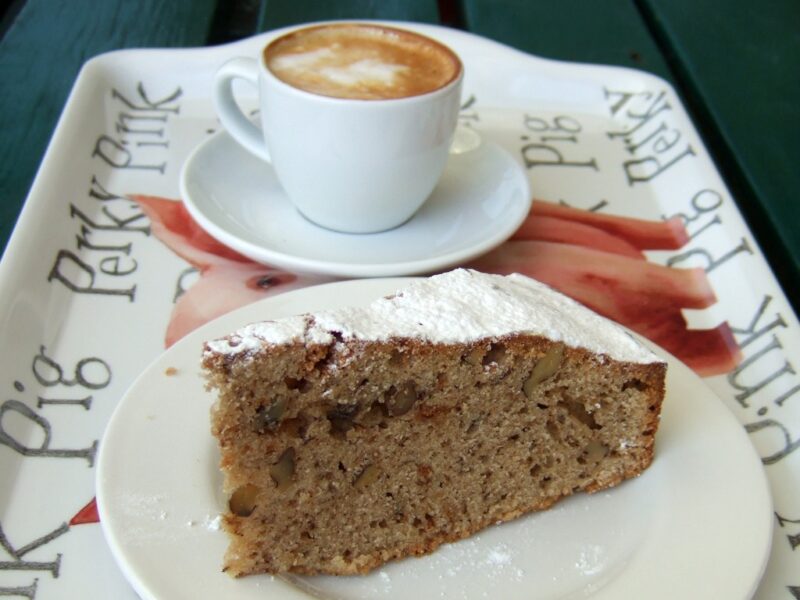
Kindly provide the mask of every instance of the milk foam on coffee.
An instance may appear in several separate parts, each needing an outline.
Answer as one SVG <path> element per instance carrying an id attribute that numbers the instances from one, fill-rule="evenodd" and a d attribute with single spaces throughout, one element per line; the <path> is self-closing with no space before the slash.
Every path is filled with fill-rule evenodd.
<path id="1" fill-rule="evenodd" d="M 295 32 L 272 43 L 265 50 L 265 64 L 274 75 L 289 85 L 309 92 L 332 97 L 368 100 L 402 98 L 428 93 L 446 85 L 457 77 L 461 68 L 458 58 L 449 49 L 435 41 L 411 32 L 380 26 L 356 24 L 337 24 L 309 28 Z"/>

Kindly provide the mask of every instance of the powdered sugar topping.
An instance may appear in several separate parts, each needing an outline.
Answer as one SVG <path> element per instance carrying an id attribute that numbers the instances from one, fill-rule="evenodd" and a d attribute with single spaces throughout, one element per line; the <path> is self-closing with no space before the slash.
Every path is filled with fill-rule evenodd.
<path id="1" fill-rule="evenodd" d="M 232 354 L 256 350 L 265 344 L 278 344 L 290 342 L 330 343 L 336 338 L 380 341 L 395 338 L 411 338 L 434 343 L 459 343 L 523 333 L 538 335 L 626 362 L 651 363 L 661 360 L 618 326 L 542 283 L 517 274 L 502 276 L 460 269 L 417 281 L 392 296 L 379 299 L 368 306 L 339 309 L 286 319 L 249 325 L 228 337 L 208 343 L 208 352 Z"/>

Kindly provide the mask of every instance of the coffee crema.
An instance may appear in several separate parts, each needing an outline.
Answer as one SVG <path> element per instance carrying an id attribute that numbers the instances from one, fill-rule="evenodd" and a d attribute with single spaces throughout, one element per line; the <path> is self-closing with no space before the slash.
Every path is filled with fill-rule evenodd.
<path id="1" fill-rule="evenodd" d="M 461 63 L 457 56 L 443 44 L 409 31 L 368 24 L 333 24 L 312 27 L 293 32 L 270 43 L 264 50 L 264 61 L 268 69 L 279 79 L 291 86 L 311 93 L 338 98 L 370 100 L 404 98 L 428 93 L 444 87 L 458 77 L 461 71 Z"/>

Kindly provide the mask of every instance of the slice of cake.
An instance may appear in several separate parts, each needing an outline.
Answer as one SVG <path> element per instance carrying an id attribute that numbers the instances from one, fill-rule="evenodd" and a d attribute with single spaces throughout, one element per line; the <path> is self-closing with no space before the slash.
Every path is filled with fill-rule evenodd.
<path id="1" fill-rule="evenodd" d="M 429 553 L 442 543 L 464 538 L 489 525 L 548 507 L 561 498 L 580 491 L 595 492 L 639 474 L 651 463 L 667 365 L 616 325 L 539 282 L 517 275 L 505 277 L 458 270 L 412 283 L 406 288 L 365 308 L 333 310 L 251 325 L 204 346 L 203 363 L 209 386 L 219 394 L 212 413 L 212 430 L 219 444 L 229 509 L 222 522 L 231 539 L 223 569 L 235 576 L 264 572 L 352 574 L 365 572 L 394 558 Z"/>

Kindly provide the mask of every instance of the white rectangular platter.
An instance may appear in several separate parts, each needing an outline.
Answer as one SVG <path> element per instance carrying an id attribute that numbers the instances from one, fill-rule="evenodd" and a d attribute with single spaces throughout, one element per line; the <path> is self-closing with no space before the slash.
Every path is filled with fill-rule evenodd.
<path id="1" fill-rule="evenodd" d="M 125 196 L 141 194 L 177 199 L 180 168 L 189 152 L 218 128 L 209 96 L 214 72 L 227 58 L 257 53 L 274 32 L 229 45 L 205 49 L 120 51 L 95 58 L 85 65 L 68 101 L 0 267 L 0 383 L 0 596 L 39 599 L 136 597 L 112 559 L 99 527 L 82 509 L 93 500 L 96 450 L 116 403 L 139 373 L 162 352 L 177 298 L 199 280 L 197 270 L 158 239 L 139 205 Z M 639 71 L 545 61 L 459 31 L 406 23 L 445 42 L 459 53 L 467 67 L 462 122 L 503 145 L 526 167 L 535 197 L 592 211 L 655 220 L 680 216 L 690 237 L 679 250 L 647 252 L 647 261 L 669 267 L 702 269 L 717 298 L 713 306 L 683 311 L 690 328 L 707 329 L 726 322 L 742 353 L 736 368 L 704 379 L 742 423 L 764 463 L 775 505 L 774 547 L 757 598 L 800 598 L 800 379 L 795 366 L 800 353 L 800 325 L 673 89 L 662 80 Z M 255 107 L 253 91 L 242 88 L 242 103 Z"/>

